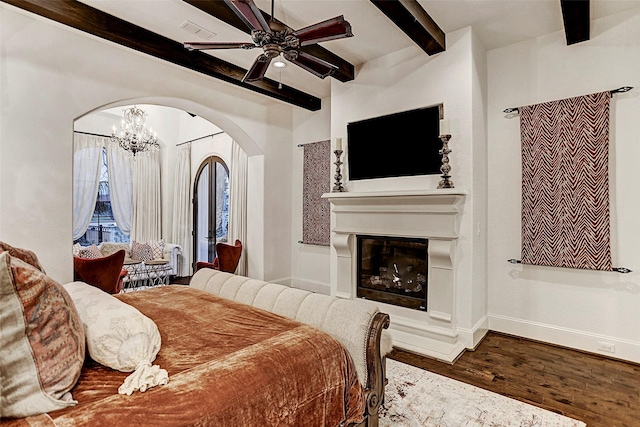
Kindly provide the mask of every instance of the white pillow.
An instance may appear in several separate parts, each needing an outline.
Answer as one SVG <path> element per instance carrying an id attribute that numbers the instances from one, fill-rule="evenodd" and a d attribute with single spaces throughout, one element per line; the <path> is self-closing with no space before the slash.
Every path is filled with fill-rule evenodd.
<path id="1" fill-rule="evenodd" d="M 111 368 L 124 372 L 133 372 L 119 388 L 118 393 L 130 395 L 135 390 L 143 391 L 156 385 L 165 385 L 168 381 L 167 371 L 152 364 L 161 346 L 161 338 L 156 324 L 149 318 L 141 313 L 135 308 L 121 301 L 109 294 L 95 287 L 82 282 L 74 282 L 63 285 L 72 298 L 84 327 L 89 354 L 96 361 Z"/>

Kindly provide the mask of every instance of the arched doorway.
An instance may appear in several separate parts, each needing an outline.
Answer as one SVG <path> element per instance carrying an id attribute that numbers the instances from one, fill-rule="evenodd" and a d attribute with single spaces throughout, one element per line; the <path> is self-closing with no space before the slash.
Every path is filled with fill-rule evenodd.
<path id="1" fill-rule="evenodd" d="M 194 249 L 195 230 L 193 202 L 195 190 L 196 175 L 204 160 L 211 156 L 218 156 L 232 173 L 234 169 L 231 142 L 236 143 L 253 162 L 254 168 L 245 168 L 252 184 L 253 197 L 247 200 L 247 210 L 257 215 L 265 208 L 260 201 L 264 192 L 263 180 L 259 178 L 263 171 L 263 154 L 260 148 L 246 131 L 224 113 L 184 99 L 157 97 L 150 97 L 125 100 L 104 105 L 88 112 L 74 119 L 74 130 L 94 133 L 109 137 L 114 124 L 120 123 L 123 109 L 135 104 L 149 113 L 149 124 L 158 135 L 161 143 L 162 217 L 162 236 L 166 242 L 179 245 L 182 251 L 179 257 L 179 276 L 190 276 L 195 271 L 191 269 L 197 260 L 197 253 Z M 175 190 L 176 178 L 176 160 L 181 147 L 186 145 L 190 146 L 189 164 L 185 170 L 190 171 L 188 181 L 185 187 L 187 195 L 178 205 L 190 207 L 181 215 L 176 214 L 175 207 L 177 194 Z M 247 246 L 253 238 L 253 254 L 256 260 L 253 270 L 257 278 L 262 274 L 262 234 L 247 237 Z M 212 134 L 215 134 L 215 146 L 212 145 Z M 253 226 L 261 224 L 260 220 L 252 222 Z M 176 229 L 180 229 L 179 238 L 175 233 Z M 222 129 L 223 135 L 217 135 Z"/>
<path id="2" fill-rule="evenodd" d="M 229 169 L 223 160 L 217 156 L 210 156 L 201 164 L 195 177 L 194 190 L 194 205 L 193 209 L 194 215 L 194 238 L 193 242 L 194 254 L 194 272 L 197 261 L 212 262 L 216 256 L 215 243 L 228 241 L 229 201 L 230 190 L 229 181 Z"/>

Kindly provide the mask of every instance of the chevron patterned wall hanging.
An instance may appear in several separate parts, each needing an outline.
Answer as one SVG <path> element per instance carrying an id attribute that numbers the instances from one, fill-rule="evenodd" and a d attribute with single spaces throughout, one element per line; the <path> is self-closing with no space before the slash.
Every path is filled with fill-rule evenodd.
<path id="1" fill-rule="evenodd" d="M 609 129 L 611 92 L 599 93 L 533 105 L 519 108 L 522 149 L 522 264 L 610 271 L 615 270 L 612 266 L 610 243 L 609 156 Z"/>
<path id="2" fill-rule="evenodd" d="M 304 144 L 303 183 L 303 237 L 300 243 L 327 246 L 330 244 L 330 201 L 321 198 L 322 194 L 330 192 L 330 182 L 331 178 L 330 169 L 331 159 L 330 140 Z"/>

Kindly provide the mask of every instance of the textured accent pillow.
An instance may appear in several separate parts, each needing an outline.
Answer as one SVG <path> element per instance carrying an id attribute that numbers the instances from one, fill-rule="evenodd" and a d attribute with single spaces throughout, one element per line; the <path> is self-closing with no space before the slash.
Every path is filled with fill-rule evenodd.
<path id="1" fill-rule="evenodd" d="M 83 247 L 79 244 L 81 243 L 75 243 L 72 247 L 72 252 L 73 256 L 79 256 L 80 251 Z"/>
<path id="2" fill-rule="evenodd" d="M 154 260 L 164 259 L 164 255 L 163 257 L 165 243 L 163 239 L 160 240 L 156 241 L 149 241 L 148 243 L 152 250 L 152 255 Z"/>
<path id="3" fill-rule="evenodd" d="M 0 257 L 0 370 L 3 374 L 0 378 L 0 417 L 25 417 L 62 409 L 76 404 L 70 392 L 78 380 L 85 357 L 85 334 L 77 311 L 69 295 L 62 286 L 31 265 L 4 251 Z"/>
<path id="4" fill-rule="evenodd" d="M 16 257 L 29 264 L 33 266 L 44 273 L 45 271 L 41 265 L 36 254 L 32 251 L 25 249 L 14 247 L 4 242 L 0 242 L 0 252 L 8 252 L 12 257 Z"/>
<path id="5" fill-rule="evenodd" d="M 161 337 L 155 322 L 133 307 L 94 287 L 82 282 L 73 282 L 64 285 L 76 305 L 86 333 L 89 354 L 95 361 L 111 368 L 124 372 L 133 372 L 118 390 L 119 393 L 129 395 L 136 390 L 144 391 L 153 386 L 166 384 L 168 380 L 168 372 L 152 364 L 161 346 Z"/>
<path id="6" fill-rule="evenodd" d="M 131 259 L 130 247 L 129 243 L 103 242 L 100 247 L 101 252 L 104 256 L 108 256 L 113 254 L 121 250 L 125 250 L 125 259 Z"/>
<path id="7" fill-rule="evenodd" d="M 149 261 L 153 260 L 153 250 L 149 244 L 142 244 L 136 241 L 133 241 L 131 247 L 131 259 L 139 261 Z"/>
<path id="8" fill-rule="evenodd" d="M 82 248 L 79 252 L 79 257 L 81 258 L 85 258 L 94 259 L 103 257 L 103 255 L 99 248 L 94 244 L 90 246 Z"/>

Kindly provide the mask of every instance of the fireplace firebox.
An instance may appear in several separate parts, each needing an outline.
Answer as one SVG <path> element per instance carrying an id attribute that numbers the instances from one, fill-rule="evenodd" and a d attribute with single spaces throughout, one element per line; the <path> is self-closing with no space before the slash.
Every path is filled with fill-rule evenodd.
<path id="1" fill-rule="evenodd" d="M 357 296 L 363 298 L 413 309 L 426 310 L 427 300 L 428 239 L 378 236 L 358 235 L 357 240 Z"/>

